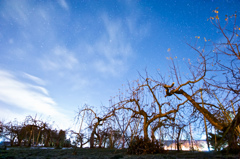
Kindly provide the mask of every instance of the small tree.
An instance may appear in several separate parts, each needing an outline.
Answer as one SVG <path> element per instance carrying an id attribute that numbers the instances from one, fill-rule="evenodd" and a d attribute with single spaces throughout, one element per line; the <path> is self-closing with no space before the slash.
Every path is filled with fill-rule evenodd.
<path id="1" fill-rule="evenodd" d="M 114 111 L 116 110 L 110 111 L 106 114 L 102 116 L 104 117 L 99 117 L 93 110 L 93 109 L 87 107 L 79 111 L 78 115 L 79 117 L 81 113 L 84 112 L 89 112 L 93 114 L 94 116 L 91 122 L 92 123 L 90 127 L 92 127 L 92 130 L 90 138 L 90 148 L 94 148 L 95 147 L 94 145 L 95 135 L 97 134 L 97 130 L 98 126 L 102 126 L 104 122 L 110 118 L 110 117 L 114 116 Z"/>

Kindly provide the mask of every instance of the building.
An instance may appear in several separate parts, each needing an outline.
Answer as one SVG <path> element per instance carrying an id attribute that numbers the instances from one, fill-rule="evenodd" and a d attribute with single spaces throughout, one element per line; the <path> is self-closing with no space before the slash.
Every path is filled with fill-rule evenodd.
<path id="1" fill-rule="evenodd" d="M 187 151 L 191 150 L 192 145 L 194 149 L 194 150 L 199 151 L 208 151 L 208 149 L 207 142 L 204 140 L 193 140 L 193 143 L 190 142 L 192 141 L 186 140 L 180 140 L 180 150 L 187 150 Z M 164 149 L 167 150 L 177 150 L 177 145 L 176 141 L 170 140 L 165 140 L 164 142 L 163 140 Z"/>

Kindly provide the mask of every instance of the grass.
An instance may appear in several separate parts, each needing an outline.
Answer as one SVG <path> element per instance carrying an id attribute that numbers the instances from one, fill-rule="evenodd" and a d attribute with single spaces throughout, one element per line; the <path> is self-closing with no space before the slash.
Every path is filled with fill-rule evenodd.
<path id="1" fill-rule="evenodd" d="M 38 149 L 25 148 L 13 147 L 15 148 L 10 148 L 7 150 L 0 150 L 0 159 L 122 159 L 176 159 L 191 159 L 195 158 L 202 159 L 238 159 L 240 158 L 240 154 L 236 155 L 216 153 L 214 152 L 194 152 L 194 153 L 186 151 L 179 152 L 175 151 L 169 151 L 165 154 L 159 154 L 151 155 L 153 154 L 143 155 L 127 155 L 126 153 L 126 149 L 121 150 L 111 149 L 80 149 L 78 148 L 74 154 L 74 149 L 42 149 L 36 148 Z"/>

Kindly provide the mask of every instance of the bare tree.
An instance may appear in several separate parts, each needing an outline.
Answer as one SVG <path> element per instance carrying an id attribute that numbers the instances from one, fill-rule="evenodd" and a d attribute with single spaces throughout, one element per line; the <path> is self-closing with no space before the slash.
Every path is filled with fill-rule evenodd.
<path id="1" fill-rule="evenodd" d="M 110 111 L 106 113 L 108 114 L 103 115 L 103 117 L 99 117 L 95 112 L 96 111 L 92 111 L 94 110 L 90 108 L 85 108 L 81 110 L 80 110 L 78 114 L 79 115 L 83 112 L 91 112 L 94 116 L 91 122 L 92 124 L 92 130 L 90 138 L 90 148 L 94 148 L 95 147 L 94 145 L 94 141 L 95 137 L 93 137 L 97 134 L 97 130 L 98 126 L 102 126 L 104 122 L 110 118 L 110 117 L 114 116 L 114 111 Z"/>
<path id="2" fill-rule="evenodd" d="M 12 146 L 14 146 L 15 139 L 17 138 L 17 132 L 19 128 L 19 126 L 17 120 L 15 119 L 12 123 L 11 121 L 5 124 L 4 124 L 2 128 L 3 128 L 5 138 L 9 139 L 11 147 Z"/>
<path id="3" fill-rule="evenodd" d="M 138 79 L 135 84 L 137 86 L 128 88 L 130 89 L 129 97 L 123 100 L 116 104 L 115 105 L 117 109 L 124 109 L 133 112 L 133 117 L 137 117 L 138 118 L 141 116 L 143 119 L 143 125 L 142 125 L 144 136 L 144 140 L 149 140 L 148 129 L 151 124 L 152 124 L 153 128 L 152 129 L 152 138 L 154 141 L 154 133 L 157 129 L 158 128 L 164 125 L 165 121 L 169 121 L 174 119 L 174 113 L 176 113 L 179 109 L 180 105 L 172 106 L 170 102 L 166 101 L 161 103 L 159 98 L 158 97 L 158 93 L 155 91 L 160 89 L 160 85 L 155 84 L 155 81 L 153 81 L 149 78 L 148 77 L 146 78 L 142 78 L 144 82 L 140 83 Z M 162 120 L 160 122 L 156 122 L 158 118 Z"/>
<path id="4" fill-rule="evenodd" d="M 191 72 L 192 77 L 185 82 L 181 83 L 178 72 L 176 68 L 174 68 L 174 74 L 176 82 L 174 82 L 170 85 L 162 84 L 166 91 L 166 97 L 169 97 L 173 95 L 179 99 L 180 101 L 184 99 L 191 103 L 193 107 L 201 113 L 216 129 L 224 132 L 223 137 L 226 137 L 228 141 L 229 150 L 234 150 L 239 149 L 237 138 L 239 137 L 238 125 L 240 124 L 239 89 L 239 75 L 240 71 L 239 66 L 240 57 L 239 48 L 239 41 L 237 31 L 238 29 L 235 24 L 236 20 L 236 15 L 233 16 L 235 19 L 232 32 L 227 29 L 228 19 L 232 17 L 226 17 L 226 24 L 223 28 L 221 27 L 218 15 L 218 11 L 215 10 L 216 16 L 210 18 L 211 21 L 217 28 L 226 40 L 226 42 L 222 42 L 219 44 L 213 43 L 214 48 L 213 52 L 206 53 L 205 48 L 201 50 L 194 46 L 190 45 L 189 46 L 198 53 L 200 58 L 198 59 L 196 64 L 189 66 L 190 74 Z M 202 92 L 204 97 L 205 101 L 201 101 L 200 92 Z M 224 56 L 230 63 L 221 62 L 220 60 L 224 60 Z M 222 77 L 225 75 L 226 79 L 224 82 Z M 221 101 L 217 96 L 221 96 Z M 228 36 L 230 31 L 231 34 L 230 37 Z M 231 119 L 230 112 L 233 117 Z M 232 113 L 231 112 L 235 112 L 235 115 Z"/>

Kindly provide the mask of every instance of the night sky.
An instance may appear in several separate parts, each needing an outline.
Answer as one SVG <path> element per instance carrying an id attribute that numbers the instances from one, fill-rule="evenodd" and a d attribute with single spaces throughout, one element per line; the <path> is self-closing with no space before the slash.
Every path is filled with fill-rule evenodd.
<path id="1" fill-rule="evenodd" d="M 222 38 L 215 27 L 208 20 L 210 16 L 215 16 L 214 10 L 218 7 L 219 17 L 224 21 L 225 15 L 240 14 L 240 0 L 232 0 L 130 0 L 60 0 L 56 1 L 40 0 L 0 0 L 0 116 L 1 120 L 23 119 L 28 115 L 35 116 L 36 113 L 44 119 L 50 117 L 60 128 L 69 128 L 79 107 L 87 104 L 97 108 L 102 105 L 109 106 L 109 99 L 117 94 L 119 88 L 131 81 L 139 78 L 139 73 L 144 74 L 145 68 L 151 76 L 155 76 L 159 72 L 167 75 L 169 62 L 166 58 L 170 56 L 177 57 L 180 66 L 184 63 L 183 59 L 196 59 L 196 54 L 186 43 L 194 44 L 197 39 L 199 47 L 204 44 L 204 37 L 213 41 L 218 41 Z"/>

